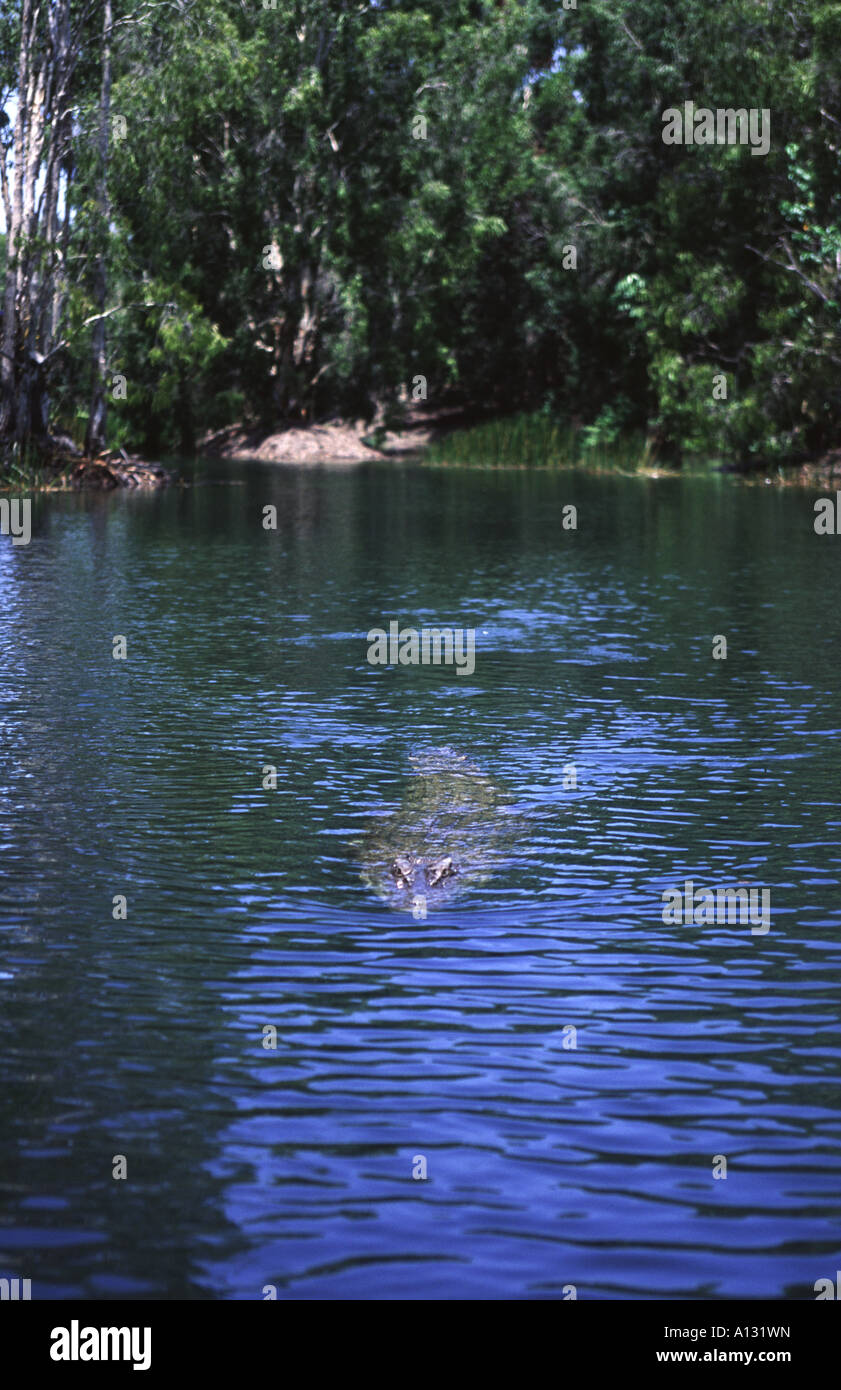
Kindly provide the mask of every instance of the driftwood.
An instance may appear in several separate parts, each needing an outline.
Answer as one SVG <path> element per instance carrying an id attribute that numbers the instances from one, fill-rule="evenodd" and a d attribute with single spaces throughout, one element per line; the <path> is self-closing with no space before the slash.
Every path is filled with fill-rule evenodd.
<path id="1" fill-rule="evenodd" d="M 174 475 L 157 463 L 148 462 L 138 457 L 130 456 L 123 451 L 109 451 L 91 459 L 83 458 L 71 460 L 69 470 L 64 470 L 68 486 L 72 488 L 88 488 L 111 489 L 119 487 L 137 489 L 155 489 L 167 486 L 174 481 Z"/>
<path id="2" fill-rule="evenodd" d="M 125 450 L 105 451 L 90 459 L 83 455 L 68 437 L 52 436 L 50 446 L 42 455 L 43 483 L 47 490 L 110 490 L 118 488 L 145 489 L 159 489 L 175 482 L 175 475 L 158 464 L 128 454 Z"/>

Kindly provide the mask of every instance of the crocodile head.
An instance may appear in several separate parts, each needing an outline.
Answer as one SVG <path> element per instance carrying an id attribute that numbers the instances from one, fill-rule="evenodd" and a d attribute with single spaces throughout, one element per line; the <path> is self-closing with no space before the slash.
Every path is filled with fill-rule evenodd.
<path id="1" fill-rule="evenodd" d="M 434 860 L 427 858 L 408 855 L 399 855 L 394 860 L 391 867 L 391 872 L 395 885 L 399 892 L 411 898 L 413 913 L 425 915 L 426 899 L 428 893 L 456 874 L 457 869 L 450 855 Z"/>
<path id="2" fill-rule="evenodd" d="M 485 882 L 507 858 L 509 843 L 516 839 L 517 829 L 502 804 L 502 792 L 475 764 L 452 747 L 421 749 L 410 756 L 411 773 L 400 802 L 392 811 L 379 813 L 358 845 L 361 879 L 391 910 L 411 913 L 417 919 L 454 901 Z"/>

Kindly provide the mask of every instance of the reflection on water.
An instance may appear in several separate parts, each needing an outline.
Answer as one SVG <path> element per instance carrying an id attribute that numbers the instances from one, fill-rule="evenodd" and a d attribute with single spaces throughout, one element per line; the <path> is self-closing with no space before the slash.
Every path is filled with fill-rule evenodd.
<path id="1" fill-rule="evenodd" d="M 839 1266 L 839 835 L 838 556 L 832 539 L 814 536 L 811 495 L 698 480 L 597 479 L 557 473 L 437 471 L 399 465 L 320 469 L 224 465 L 208 484 L 148 497 L 45 497 L 33 505 L 31 545 L 0 549 L 0 1275 L 32 1278 L 34 1296 L 256 1298 L 272 1283 L 281 1297 L 558 1297 L 572 1283 L 581 1297 L 805 1297 Z M 458 747 L 503 788 L 529 826 L 514 861 L 422 921 L 388 910 L 361 879 L 357 845 L 372 817 L 400 806 L 418 746 Z M 447 666 L 371 666 L 365 634 L 390 622 L 476 629 L 476 669 L 468 679 Z M 771 888 L 771 928 L 665 925 L 661 894 L 689 878 L 702 887 L 747 882 Z M 578 531 L 561 528 L 564 504 L 578 506 Z M 715 635 L 727 635 L 727 661 L 711 659 Z M 278 507 L 278 530 L 263 530 L 262 508 Z M 127 638 L 128 660 L 112 660 L 114 636 Z M 712 1178 L 715 1155 L 727 1157 L 727 1180 Z M 416 1156 L 426 1156 L 427 1180 L 412 1179 Z M 121 1153 L 129 1178 L 111 1178 Z"/>

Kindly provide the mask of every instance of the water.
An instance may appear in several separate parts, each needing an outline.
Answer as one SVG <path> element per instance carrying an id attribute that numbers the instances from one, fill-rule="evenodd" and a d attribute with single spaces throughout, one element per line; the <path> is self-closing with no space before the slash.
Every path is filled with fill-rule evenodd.
<path id="1" fill-rule="evenodd" d="M 813 534 L 813 494 L 729 482 L 424 469 L 411 464 L 313 469 L 233 464 L 199 468 L 200 485 L 153 496 L 47 496 L 35 501 L 31 545 L 0 547 L 0 1275 L 33 1279 L 33 1297 L 261 1298 L 268 1284 L 283 1298 L 553 1298 L 575 1284 L 579 1298 L 806 1297 L 841 1265 L 839 1118 L 839 540 Z M 388 910 L 361 881 L 354 846 L 374 814 L 399 804 L 416 747 L 447 743 L 463 750 L 500 784 L 530 826 L 512 865 L 422 922 Z M 390 621 L 476 629 L 476 669 L 370 666 L 365 633 Z M 771 888 L 772 928 L 763 937 L 744 925 L 664 925 L 661 894 L 691 877 L 698 886 L 762 885 Z M 262 529 L 264 505 L 278 506 L 278 531 Z M 562 529 L 562 507 L 578 506 L 578 530 Z M 715 634 L 727 636 L 727 660 L 711 658 Z M 127 638 L 127 661 L 111 658 L 116 635 Z M 712 1177 L 715 1155 L 727 1157 L 727 1180 Z M 114 918 L 114 895 L 126 895 L 128 916 Z M 277 789 L 263 789 L 266 766 L 277 768 Z M 423 1154 L 429 1177 L 411 1177 Z"/>

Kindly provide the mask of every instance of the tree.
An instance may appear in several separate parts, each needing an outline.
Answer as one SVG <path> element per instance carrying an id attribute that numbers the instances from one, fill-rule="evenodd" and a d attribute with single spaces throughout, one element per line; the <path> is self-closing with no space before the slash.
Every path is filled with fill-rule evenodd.
<path id="1" fill-rule="evenodd" d="M 47 7 L 22 0 L 17 37 L 17 63 L 14 78 L 16 105 L 13 141 L 2 148 L 2 190 L 7 230 L 2 333 L 0 337 L 0 442 L 14 440 L 18 446 L 45 441 L 49 432 L 49 378 L 60 350 L 59 330 L 66 298 L 71 158 L 72 85 L 83 31 L 90 15 L 90 5 L 83 0 L 53 0 Z M 6 159 L 12 158 L 11 190 Z"/>
<path id="2" fill-rule="evenodd" d="M 106 380 L 107 366 L 105 309 L 107 289 L 106 250 L 110 212 L 108 188 L 109 130 L 112 77 L 112 56 L 111 52 L 113 13 L 111 0 L 105 0 L 103 11 L 102 50 L 102 76 L 100 102 L 97 159 L 97 206 L 98 220 L 94 278 L 94 302 L 98 315 L 93 326 L 92 341 L 92 370 L 93 380 L 92 397 L 85 444 L 86 451 L 90 456 L 101 451 L 105 444 L 106 420 Z"/>

